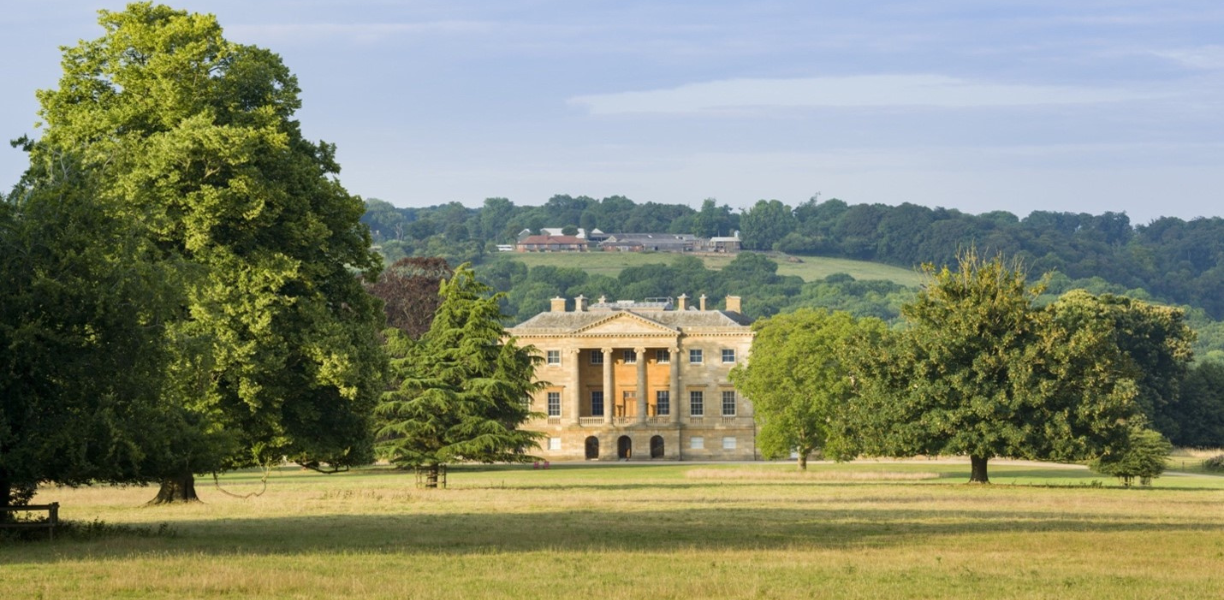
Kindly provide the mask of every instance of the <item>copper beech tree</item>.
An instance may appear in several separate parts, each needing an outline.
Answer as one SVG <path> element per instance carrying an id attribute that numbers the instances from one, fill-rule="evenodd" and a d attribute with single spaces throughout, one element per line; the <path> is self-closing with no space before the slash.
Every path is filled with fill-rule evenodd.
<path id="1" fill-rule="evenodd" d="M 366 286 L 370 293 L 383 300 L 388 326 L 398 329 L 412 339 L 418 339 L 427 331 L 440 304 L 439 288 L 442 281 L 450 278 L 454 273 L 445 259 L 434 257 L 409 257 L 398 260 L 382 272 L 378 280 Z"/>

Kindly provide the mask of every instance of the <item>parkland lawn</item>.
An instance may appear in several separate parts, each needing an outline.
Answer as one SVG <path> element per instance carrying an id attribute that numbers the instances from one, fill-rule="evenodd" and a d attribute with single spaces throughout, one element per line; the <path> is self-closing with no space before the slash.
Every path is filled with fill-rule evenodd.
<path id="1" fill-rule="evenodd" d="M 121 526 L 111 534 L 0 545 L 0 598 L 569 598 L 592 599 L 627 598 L 1224 598 L 1224 476 L 1166 474 L 1150 489 L 1123 489 L 1082 469 L 1051 465 L 991 465 L 992 486 L 967 486 L 968 465 L 913 461 L 904 463 L 816 464 L 805 477 L 783 464 L 558 464 L 545 471 L 522 466 L 453 468 L 448 490 L 416 490 L 413 476 L 384 467 L 328 476 L 292 469 L 274 472 L 263 495 L 242 500 L 223 494 L 203 477 L 197 483 L 203 503 L 144 508 L 154 488 L 43 489 L 35 502 L 60 501 L 62 518 Z M 226 490 L 243 495 L 260 489 L 257 473 L 236 473 L 221 478 Z"/>
<path id="2" fill-rule="evenodd" d="M 651 252 L 600 252 L 558 253 L 508 253 L 495 256 L 495 260 L 516 260 L 530 267 L 546 265 L 562 268 L 580 268 L 591 274 L 601 274 L 615 277 L 625 268 L 650 264 L 670 264 L 679 254 Z M 779 264 L 778 274 L 789 276 L 799 276 L 805 281 L 815 281 L 836 273 L 846 273 L 858 280 L 886 280 L 913 287 L 922 283 L 922 275 L 916 271 L 872 262 L 836 258 L 816 257 L 800 257 L 801 262 L 791 262 L 785 258 L 774 256 L 773 260 Z M 699 255 L 708 269 L 720 270 L 734 259 L 736 255 Z"/>

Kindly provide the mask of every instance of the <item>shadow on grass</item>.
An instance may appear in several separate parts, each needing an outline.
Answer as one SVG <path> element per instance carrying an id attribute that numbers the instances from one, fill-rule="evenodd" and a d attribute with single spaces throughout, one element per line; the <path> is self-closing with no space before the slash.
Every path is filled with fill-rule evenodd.
<path id="1" fill-rule="evenodd" d="M 1008 533 L 1041 534 L 1066 532 L 1180 534 L 1188 532 L 1224 533 L 1224 523 L 1173 523 L 1137 518 L 1082 516 L 1030 511 L 810 508 L 760 508 L 722 506 L 654 511 L 599 511 L 587 510 L 474 514 L 333 514 L 308 517 L 259 518 L 173 521 L 176 537 L 125 540 L 108 543 L 54 542 L 22 545 L 21 549 L 0 549 L 0 563 L 42 563 L 81 559 L 214 555 L 294 555 L 312 553 L 454 554 L 459 555 L 511 552 L 581 552 L 624 551 L 665 553 L 689 550 L 736 550 L 872 548 L 921 543 L 933 537 Z"/>

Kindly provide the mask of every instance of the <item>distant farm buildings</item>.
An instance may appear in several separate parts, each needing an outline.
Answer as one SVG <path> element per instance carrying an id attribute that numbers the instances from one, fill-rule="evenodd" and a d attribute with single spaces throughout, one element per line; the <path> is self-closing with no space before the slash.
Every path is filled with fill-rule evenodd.
<path id="1" fill-rule="evenodd" d="M 640 252 L 644 251 L 682 253 L 698 252 L 707 253 L 735 253 L 741 251 L 741 242 L 737 231 L 735 237 L 700 238 L 690 234 L 650 233 L 631 233 L 605 234 L 596 228 L 589 233 L 580 228 L 575 235 L 564 235 L 561 228 L 542 228 L 540 234 L 534 234 L 529 230 L 520 231 L 514 250 L 518 252 L 583 252 L 594 251 L 617 252 Z"/>

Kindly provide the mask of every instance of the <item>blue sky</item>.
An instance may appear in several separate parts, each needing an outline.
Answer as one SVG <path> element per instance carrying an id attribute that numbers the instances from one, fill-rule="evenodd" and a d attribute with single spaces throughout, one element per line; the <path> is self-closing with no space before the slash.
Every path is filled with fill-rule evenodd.
<path id="1" fill-rule="evenodd" d="M 475 206 L 491 195 L 537 205 L 553 194 L 625 195 L 638 201 L 698 204 L 707 196 L 739 208 L 766 197 L 796 205 L 817 193 L 855 203 L 915 203 L 969 211 L 1126 211 L 1137 224 L 1165 215 L 1191 218 L 1224 213 L 1224 2 L 1156 0 L 846 2 L 586 1 L 200 0 L 173 6 L 216 14 L 231 39 L 273 49 L 299 77 L 305 105 L 298 115 L 308 136 L 337 143 L 343 182 L 351 192 L 409 207 L 456 201 Z M 0 99 L 0 136 L 36 135 L 34 90 L 56 84 L 60 46 L 99 36 L 97 8 L 122 9 L 123 1 L 9 0 L 0 16 L 5 93 Z M 23 167 L 23 155 L 6 147 L 0 151 L 0 184 L 13 182 Z"/>

